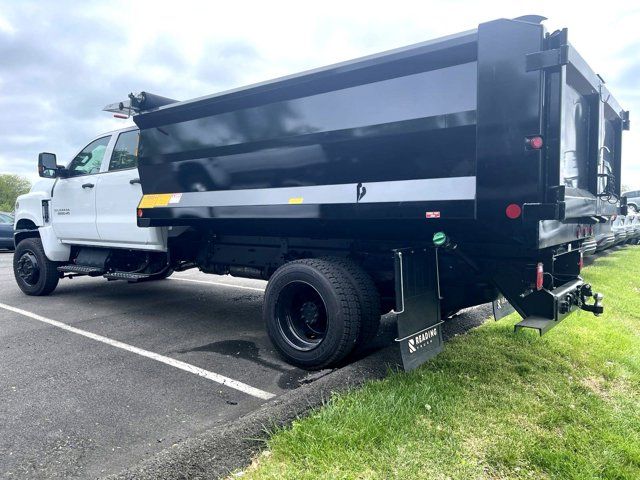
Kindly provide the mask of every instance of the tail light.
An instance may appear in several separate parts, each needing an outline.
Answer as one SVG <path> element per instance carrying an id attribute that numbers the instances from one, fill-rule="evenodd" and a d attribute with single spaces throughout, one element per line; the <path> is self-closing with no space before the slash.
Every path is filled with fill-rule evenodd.
<path id="1" fill-rule="evenodd" d="M 516 219 L 520 217 L 522 213 L 522 209 L 518 204 L 512 203 L 514 204 L 509 204 L 506 208 L 505 212 L 506 216 L 510 219 Z"/>
<path id="2" fill-rule="evenodd" d="M 537 264 L 536 271 L 536 289 L 538 290 L 542 290 L 544 281 L 544 266 L 541 262 Z"/>
<path id="3" fill-rule="evenodd" d="M 581 271 L 584 265 L 584 260 L 583 253 L 581 250 L 580 255 L 579 266 L 579 270 Z"/>
<path id="4" fill-rule="evenodd" d="M 538 150 L 542 149 L 543 145 L 544 147 L 544 142 L 542 137 L 540 136 L 534 136 L 530 137 L 527 137 L 525 140 L 526 146 L 531 149 Z"/>

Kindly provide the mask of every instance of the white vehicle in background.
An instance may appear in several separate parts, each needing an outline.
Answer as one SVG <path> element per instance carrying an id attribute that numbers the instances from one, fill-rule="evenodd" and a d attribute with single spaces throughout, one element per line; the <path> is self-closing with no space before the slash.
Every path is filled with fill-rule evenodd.
<path id="1" fill-rule="evenodd" d="M 15 236 L 14 273 L 20 289 L 28 295 L 46 295 L 55 289 L 60 278 L 66 274 L 70 276 L 77 275 L 104 276 L 109 279 L 141 280 L 165 278 L 171 273 L 168 265 L 166 228 L 138 228 L 136 221 L 136 209 L 142 194 L 137 166 L 138 130 L 135 126 L 100 135 L 91 141 L 65 166 L 57 166 L 55 154 L 43 153 L 39 156 L 39 174 L 45 178 L 35 184 L 29 193 L 18 197 L 15 209 Z"/>
<path id="2" fill-rule="evenodd" d="M 631 213 L 640 213 L 640 190 L 624 192 L 623 191 L 622 195 L 627 198 L 627 202 L 628 208 Z"/>

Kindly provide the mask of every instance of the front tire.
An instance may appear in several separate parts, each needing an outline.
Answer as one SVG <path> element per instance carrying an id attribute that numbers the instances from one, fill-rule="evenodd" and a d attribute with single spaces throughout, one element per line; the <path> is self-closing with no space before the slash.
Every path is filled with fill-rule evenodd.
<path id="1" fill-rule="evenodd" d="M 44 296 L 49 294 L 55 290 L 59 280 L 59 274 L 57 270 L 57 263 L 50 260 L 46 257 L 40 238 L 26 238 L 18 243 L 14 252 L 13 263 L 14 276 L 19 287 L 25 294 L 33 296 Z"/>
<path id="2" fill-rule="evenodd" d="M 330 261 L 319 259 L 305 259 L 290 262 L 280 267 L 272 276 L 267 286 L 263 307 L 263 315 L 269 336 L 279 353 L 290 363 L 306 369 L 319 369 L 335 365 L 353 350 L 360 331 L 361 311 L 357 292 L 343 266 Z"/>

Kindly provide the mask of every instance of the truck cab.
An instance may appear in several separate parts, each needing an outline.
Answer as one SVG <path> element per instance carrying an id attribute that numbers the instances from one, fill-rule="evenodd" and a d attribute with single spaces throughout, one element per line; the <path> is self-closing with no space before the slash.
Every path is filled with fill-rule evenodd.
<path id="1" fill-rule="evenodd" d="M 137 168 L 139 131 L 136 126 L 101 134 L 92 139 L 68 162 L 60 166 L 54 153 L 39 154 L 38 167 L 42 181 L 36 183 L 29 193 L 17 198 L 15 214 L 15 242 L 18 247 L 23 240 L 28 240 L 29 248 L 17 250 L 14 261 L 14 268 L 19 287 L 27 294 L 47 294 L 54 288 L 58 278 L 65 273 L 113 274 L 123 267 L 128 271 L 139 261 L 143 264 L 154 251 L 159 256 L 167 255 L 167 228 L 138 228 L 136 221 L 136 208 L 142 196 L 142 191 Z M 44 272 L 48 269 L 52 270 L 48 284 L 44 284 Z M 127 258 L 128 265 L 117 265 L 116 257 Z"/>

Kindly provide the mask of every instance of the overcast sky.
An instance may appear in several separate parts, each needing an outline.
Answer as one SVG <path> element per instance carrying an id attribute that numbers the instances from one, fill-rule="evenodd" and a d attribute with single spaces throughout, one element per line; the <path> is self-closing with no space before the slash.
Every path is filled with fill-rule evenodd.
<path id="1" fill-rule="evenodd" d="M 178 1 L 38 2 L 0 0 L 0 173 L 19 173 L 34 179 L 37 154 L 41 151 L 57 152 L 60 163 L 65 163 L 96 134 L 128 125 L 130 121 L 117 120 L 101 110 L 104 105 L 125 99 L 128 93 L 144 90 L 177 99 L 188 99 L 473 28 L 481 22 L 501 17 L 511 18 L 526 14 L 539 14 L 550 18 L 544 23 L 550 31 L 568 26 L 570 41 L 603 78 L 624 109 L 631 110 L 632 130 L 623 137 L 623 183 L 640 187 L 640 2 L 608 2 L 512 1 L 503 2 L 456 0 L 404 2 L 400 0 L 377 2 L 333 1 L 309 2 Z"/>

